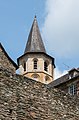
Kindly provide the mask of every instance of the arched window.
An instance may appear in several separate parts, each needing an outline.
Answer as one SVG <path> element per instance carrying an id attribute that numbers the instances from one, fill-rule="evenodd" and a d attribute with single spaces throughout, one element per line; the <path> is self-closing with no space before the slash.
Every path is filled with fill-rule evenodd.
<path id="1" fill-rule="evenodd" d="M 39 79 L 40 76 L 38 74 L 34 74 L 31 76 L 33 79 L 37 79 L 35 80 Z"/>
<path id="2" fill-rule="evenodd" d="M 26 71 L 26 62 L 24 62 L 24 66 L 22 67 L 24 67 L 24 71 Z"/>
<path id="3" fill-rule="evenodd" d="M 48 71 L 48 62 L 46 60 L 44 63 L 44 70 L 47 71 Z"/>
<path id="4" fill-rule="evenodd" d="M 45 80 L 46 82 L 51 80 L 50 79 L 48 76 L 47 76 L 45 76 Z"/>
<path id="5" fill-rule="evenodd" d="M 34 69 L 37 69 L 37 61 L 39 60 L 35 59 L 34 60 Z"/>

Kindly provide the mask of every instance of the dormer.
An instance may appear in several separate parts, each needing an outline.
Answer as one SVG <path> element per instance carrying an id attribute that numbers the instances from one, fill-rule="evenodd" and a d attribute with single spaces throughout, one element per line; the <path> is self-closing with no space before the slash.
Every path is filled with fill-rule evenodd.
<path id="1" fill-rule="evenodd" d="M 69 70 L 68 74 L 69 72 L 69 79 L 71 79 L 75 77 L 79 74 L 79 71 L 77 69 L 73 68 L 74 69 Z"/>

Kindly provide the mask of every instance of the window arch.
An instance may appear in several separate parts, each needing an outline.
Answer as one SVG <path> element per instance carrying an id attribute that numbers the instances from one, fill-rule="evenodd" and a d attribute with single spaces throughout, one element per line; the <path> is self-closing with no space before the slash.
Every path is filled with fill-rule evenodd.
<path id="1" fill-rule="evenodd" d="M 44 64 L 44 70 L 47 71 L 48 71 L 48 63 L 49 65 L 48 61 L 45 61 Z"/>
<path id="2" fill-rule="evenodd" d="M 47 76 L 45 76 L 45 81 L 50 81 L 50 78 Z"/>
<path id="3" fill-rule="evenodd" d="M 37 78 L 38 80 L 40 76 L 37 74 L 33 74 L 31 77 L 37 80 Z"/>
<path id="4" fill-rule="evenodd" d="M 37 69 L 37 63 L 38 59 L 35 58 L 33 61 L 34 62 L 33 65 L 34 67 L 32 68 Z"/>

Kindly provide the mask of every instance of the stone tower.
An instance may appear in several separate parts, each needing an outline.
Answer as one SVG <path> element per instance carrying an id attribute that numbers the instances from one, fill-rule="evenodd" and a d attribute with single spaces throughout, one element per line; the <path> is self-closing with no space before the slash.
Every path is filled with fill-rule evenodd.
<path id="1" fill-rule="evenodd" d="M 53 82 L 54 76 L 54 69 L 55 67 L 54 62 L 54 58 L 48 55 L 46 52 L 41 36 L 38 25 L 36 18 L 36 16 L 35 16 L 30 32 L 26 46 L 24 53 L 21 57 L 19 57 L 17 61 L 18 61 L 19 68 L 20 70 L 20 74 L 21 74 L 25 76 L 33 79 L 40 82 L 47 84 L 51 82 L 52 80 Z"/>

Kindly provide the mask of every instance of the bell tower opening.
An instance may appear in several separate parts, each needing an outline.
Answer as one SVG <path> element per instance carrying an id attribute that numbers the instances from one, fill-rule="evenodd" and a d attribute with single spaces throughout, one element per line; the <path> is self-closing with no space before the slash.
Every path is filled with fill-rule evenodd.
<path id="1" fill-rule="evenodd" d="M 26 71 L 26 62 L 24 62 L 23 65 L 24 71 Z"/>
<path id="2" fill-rule="evenodd" d="M 33 63 L 34 67 L 32 68 L 37 69 L 37 65 L 38 59 L 34 58 L 33 62 L 35 63 Z"/>
<path id="3" fill-rule="evenodd" d="M 47 71 L 48 71 L 48 67 L 49 63 L 48 61 L 44 61 L 44 70 Z"/>

